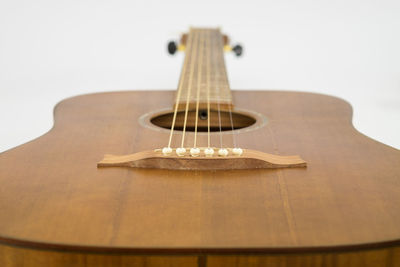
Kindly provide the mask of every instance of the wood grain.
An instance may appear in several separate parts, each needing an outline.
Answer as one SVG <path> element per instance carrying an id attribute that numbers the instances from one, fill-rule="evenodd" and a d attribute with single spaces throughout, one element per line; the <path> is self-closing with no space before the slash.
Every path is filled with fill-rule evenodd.
<path id="1" fill-rule="evenodd" d="M 223 267 L 227 266 L 234 267 L 297 267 L 310 266 L 314 267 L 318 266 L 322 267 L 341 266 L 352 266 L 374 267 L 378 266 L 393 267 L 398 266 L 398 262 L 400 262 L 400 250 L 397 246 L 396 248 L 381 249 L 365 251 L 357 251 L 330 253 L 279 254 L 275 255 L 246 255 L 234 256 L 220 255 L 207 257 L 207 267 Z"/>
<path id="2" fill-rule="evenodd" d="M 97 163 L 98 167 L 122 167 L 145 168 L 159 169 L 182 170 L 234 170 L 249 169 L 272 168 L 306 167 L 306 162 L 297 155 L 293 156 L 284 156 L 265 153 L 260 151 L 245 149 L 242 155 L 238 156 L 232 154 L 232 148 L 228 149 L 230 155 L 222 157 L 215 154 L 212 156 L 204 156 L 204 148 L 201 148 L 201 155 L 193 157 L 189 153 L 190 148 L 186 148 L 187 152 L 185 156 L 176 156 L 175 151 L 170 155 L 163 155 L 161 149 L 142 151 L 133 154 L 125 155 L 105 155 L 103 159 Z M 218 147 L 213 149 L 217 151 Z"/>
<path id="3" fill-rule="evenodd" d="M 381 259 L 376 266 L 394 266 L 399 263 L 397 248 L 400 238 L 400 151 L 377 142 L 357 132 L 351 124 L 351 106 L 337 98 L 308 93 L 261 91 L 233 91 L 235 106 L 263 114 L 269 119 L 266 126 L 238 134 L 237 141 L 242 147 L 283 155 L 300 154 L 308 163 L 308 168 L 225 171 L 181 171 L 116 168 L 97 169 L 96 164 L 105 153 L 127 154 L 156 147 L 163 147 L 167 143 L 169 130 L 144 127 L 138 120 L 140 116 L 158 109 L 170 108 L 175 94 L 171 91 L 125 92 L 93 94 L 71 98 L 58 104 L 55 110 L 55 124 L 52 130 L 38 139 L 0 154 L 0 240 L 9 255 L 24 255 L 34 261 L 35 256 L 29 252 L 20 254 L 13 245 L 46 250 L 71 251 L 90 257 L 91 253 L 151 254 L 156 255 L 201 256 L 206 258 L 207 266 L 221 266 L 221 261 L 237 264 L 231 266 L 265 266 L 267 260 L 251 258 L 252 254 L 278 256 L 297 253 L 303 266 L 345 266 L 347 262 L 354 262 L 343 253 L 342 260 L 328 260 L 330 265 L 322 265 L 325 253 L 354 250 L 368 257 Z M 223 134 L 223 144 L 228 147 L 232 146 L 231 134 Z M 1 266 L 15 266 L 2 253 L 0 259 Z M 172 143 L 175 148 L 181 139 L 178 133 Z M 206 144 L 206 136 L 199 136 L 199 145 Z M 219 134 L 212 134 L 212 144 L 218 142 Z M 362 262 L 354 260 L 356 266 L 364 266 Z M 232 257 L 217 257 L 228 252 Z M 187 141 L 191 142 L 192 134 L 188 133 Z M 193 261 L 190 257 L 182 260 Z"/>
<path id="4" fill-rule="evenodd" d="M 127 267 L 156 267 L 160 266 L 173 267 L 179 266 L 186 267 L 198 267 L 198 257 L 193 255 L 189 256 L 165 255 L 140 255 L 118 254 L 111 254 L 68 252 L 33 249 L 29 249 L 21 247 L 12 247 L 0 245 L 0 266 L 5 267 L 18 267 L 25 266 L 42 267 L 47 266 L 51 267 L 55 266 L 70 267 Z"/>
<path id="5" fill-rule="evenodd" d="M 224 254 L 220 255 L 216 254 L 204 255 L 206 254 L 197 254 L 177 256 L 173 254 L 169 255 L 165 255 L 110 253 L 93 253 L 71 252 L 52 250 L 30 249 L 22 247 L 13 247 L 0 245 L 0 266 L 9 267 L 32 266 L 36 267 L 49 266 L 97 267 L 100 266 L 109 267 L 120 266 L 149 267 L 166 266 L 174 267 L 178 266 L 187 267 L 195 266 L 202 267 L 274 267 L 305 267 L 355 266 L 370 267 L 384 266 L 387 267 L 397 267 L 400 260 L 400 248 L 396 247 L 392 247 L 381 249 L 355 251 L 314 253 L 262 254 L 242 254 L 238 255 Z"/>
<path id="6" fill-rule="evenodd" d="M 176 100 L 170 103 L 178 103 L 178 110 L 185 110 L 187 101 L 189 104 L 189 108 L 192 109 L 196 107 L 197 98 L 199 101 L 199 105 L 200 109 L 207 109 L 208 99 L 212 109 L 217 109 L 228 110 L 233 107 L 231 91 L 229 85 L 224 58 L 224 38 L 219 29 L 211 29 L 191 28 L 188 37 L 188 43 L 185 50 L 185 61 L 183 66 L 177 93 Z"/>

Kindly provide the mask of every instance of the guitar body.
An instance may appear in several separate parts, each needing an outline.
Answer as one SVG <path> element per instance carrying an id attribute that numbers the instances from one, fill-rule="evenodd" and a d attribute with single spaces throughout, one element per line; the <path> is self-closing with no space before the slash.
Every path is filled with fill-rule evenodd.
<path id="1" fill-rule="evenodd" d="M 62 101 L 55 109 L 55 123 L 53 129 L 44 135 L 28 143 L 0 154 L 0 266 L 267 266 L 399 266 L 400 259 L 400 152 L 360 134 L 352 125 L 352 110 L 349 104 L 337 98 L 309 93 L 269 91 L 232 91 L 236 110 L 254 115 L 256 123 L 248 128 L 236 131 L 236 141 L 243 147 L 284 155 L 300 154 L 307 162 L 307 168 L 200 171 L 185 171 L 160 169 L 110 168 L 97 168 L 96 164 L 106 153 L 121 155 L 164 146 L 169 134 L 168 130 L 151 125 L 152 114 L 170 109 L 174 98 L 173 91 L 132 91 L 83 95 Z M 224 139 L 230 142 L 231 133 L 225 133 Z M 218 133 L 212 133 L 212 138 L 218 138 Z"/>

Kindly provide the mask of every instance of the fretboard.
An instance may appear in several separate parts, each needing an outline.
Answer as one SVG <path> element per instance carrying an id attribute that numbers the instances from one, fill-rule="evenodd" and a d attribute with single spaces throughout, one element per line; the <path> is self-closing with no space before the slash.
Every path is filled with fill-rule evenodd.
<path id="1" fill-rule="evenodd" d="M 176 96 L 176 102 L 179 110 L 184 110 L 189 102 L 189 109 L 195 109 L 198 101 L 200 109 L 207 107 L 207 103 L 210 103 L 211 109 L 225 109 L 232 108 L 232 97 L 227 76 L 224 59 L 224 47 L 223 36 L 218 29 L 204 29 L 192 28 L 186 40 L 185 59 Z"/>

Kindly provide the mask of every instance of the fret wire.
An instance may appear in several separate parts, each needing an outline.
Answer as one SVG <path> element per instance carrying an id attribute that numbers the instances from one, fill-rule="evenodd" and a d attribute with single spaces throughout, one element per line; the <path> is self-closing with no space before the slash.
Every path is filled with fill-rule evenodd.
<path id="1" fill-rule="evenodd" d="M 212 105 L 216 104 L 218 115 L 218 122 L 220 145 L 223 149 L 222 118 L 222 109 L 228 109 L 233 142 L 234 147 L 236 147 L 236 143 L 231 104 L 232 106 L 232 98 L 227 77 L 227 72 L 225 66 L 223 47 L 223 39 L 221 33 L 217 30 L 191 29 L 188 38 L 186 46 L 186 55 L 179 83 L 169 141 L 168 148 L 170 148 L 176 124 L 178 109 L 184 108 L 184 116 L 181 145 L 182 149 L 184 147 L 188 122 L 188 112 L 195 104 L 196 112 L 194 131 L 194 147 L 197 147 L 199 120 L 198 115 L 200 110 L 200 106 L 206 105 L 207 111 L 207 146 L 211 147 L 211 111 Z M 195 94 L 191 92 L 197 90 Z"/>
<path id="2" fill-rule="evenodd" d="M 212 39 L 221 39 L 220 42 L 215 42 L 204 49 L 214 51 L 215 59 L 214 57 L 211 63 L 211 68 L 214 70 L 218 68 L 220 73 L 218 76 L 213 72 L 209 74 L 211 79 L 210 82 L 210 102 L 215 102 L 217 92 L 215 90 L 217 83 L 220 90 L 219 89 L 218 97 L 225 102 L 228 102 L 231 106 L 232 98 L 229 86 L 227 82 L 227 77 L 223 77 L 225 65 L 218 65 L 219 62 L 223 62 L 224 58 L 222 53 L 216 53 L 219 52 L 223 52 L 223 46 L 221 33 L 217 30 L 202 30 L 210 34 L 207 38 Z M 178 103 L 180 103 L 180 107 L 186 102 L 188 95 L 187 77 L 190 75 L 190 69 L 186 67 L 184 74 L 186 77 L 184 81 L 185 85 L 183 87 L 182 93 L 179 98 Z M 208 100 L 208 93 L 204 84 L 200 84 L 200 104 L 206 104 Z M 196 102 L 196 98 L 193 94 L 189 96 L 190 102 L 191 100 L 190 106 Z M 195 58 L 189 56 L 191 61 L 195 60 Z M 198 85 L 194 84 L 192 90 Z"/>

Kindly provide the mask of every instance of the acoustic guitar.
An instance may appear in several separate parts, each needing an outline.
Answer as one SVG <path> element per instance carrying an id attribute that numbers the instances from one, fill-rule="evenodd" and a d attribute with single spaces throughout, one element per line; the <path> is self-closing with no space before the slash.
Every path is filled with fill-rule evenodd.
<path id="1" fill-rule="evenodd" d="M 89 94 L 66 99 L 55 106 L 55 126 L 46 134 L 30 142 L 0 154 L 0 266 L 195 266 L 204 267 L 231 266 L 400 266 L 400 152 L 360 134 L 352 125 L 352 108 L 347 102 L 335 97 L 312 93 L 273 91 L 230 91 L 224 60 L 224 50 L 232 50 L 238 54 L 242 52 L 241 46 L 230 47 L 228 38 L 217 29 L 191 28 L 188 34 L 183 35 L 179 44 L 170 43 L 169 51 L 185 50 L 185 58 L 178 89 L 174 91 L 131 91 Z"/>

